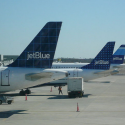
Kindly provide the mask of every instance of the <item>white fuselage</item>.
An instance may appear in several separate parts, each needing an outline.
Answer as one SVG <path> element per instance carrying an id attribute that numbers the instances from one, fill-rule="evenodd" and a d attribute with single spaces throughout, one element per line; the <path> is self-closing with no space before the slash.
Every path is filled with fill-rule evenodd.
<path id="1" fill-rule="evenodd" d="M 107 76 L 107 74 L 95 74 L 95 72 L 101 72 L 106 70 L 91 69 L 78 69 L 81 68 L 81 67 L 86 65 L 90 63 L 53 63 L 52 68 L 55 69 L 60 69 L 62 71 L 67 71 L 69 73 L 68 77 L 83 77 L 84 81 L 84 82 L 88 82 L 87 81 L 103 77 Z M 125 66 L 125 64 L 111 64 L 110 69 L 114 69 L 115 70 L 117 68 L 124 68 Z M 66 77 L 62 79 L 60 79 L 49 83 L 59 83 L 64 84 L 62 83 L 67 83 L 67 79 Z"/>
<path id="2" fill-rule="evenodd" d="M 27 68 L 11 67 L 1 67 L 0 70 L 0 93 L 9 91 L 13 91 L 14 90 L 27 88 L 32 86 L 41 84 L 49 82 L 60 79 L 66 77 L 66 71 L 61 71 L 57 69 L 49 69 L 33 68 Z M 45 78 L 47 77 L 43 78 L 45 77 L 35 80 L 30 80 L 26 79 L 26 74 L 39 73 L 47 73 L 49 72 L 53 73 L 52 76 Z"/>
<path id="3" fill-rule="evenodd" d="M 67 79 L 70 77 L 83 77 L 85 83 L 86 82 L 90 80 L 97 79 L 95 78 L 100 78 L 108 75 L 100 74 L 95 74 L 95 72 L 103 71 L 105 70 L 98 70 L 92 69 L 94 70 L 84 69 L 60 69 L 63 71 L 67 71 L 69 73 L 68 77 L 63 78 L 49 83 L 56 83 L 54 84 L 59 83 L 63 84 L 64 82 L 64 84 L 67 83 Z"/>
<path id="4" fill-rule="evenodd" d="M 90 63 L 62 63 L 58 62 L 60 63 L 53 63 L 52 65 L 52 69 L 71 69 L 69 68 L 73 69 L 77 69 L 81 68 L 81 67 L 86 65 Z"/>
<path id="5" fill-rule="evenodd" d="M 90 64 L 88 63 L 62 63 L 58 62 L 60 63 L 53 63 L 52 65 L 52 69 L 78 69 L 84 66 Z M 120 68 L 124 68 L 125 66 L 125 64 L 111 64 L 110 67 L 110 69 Z"/>

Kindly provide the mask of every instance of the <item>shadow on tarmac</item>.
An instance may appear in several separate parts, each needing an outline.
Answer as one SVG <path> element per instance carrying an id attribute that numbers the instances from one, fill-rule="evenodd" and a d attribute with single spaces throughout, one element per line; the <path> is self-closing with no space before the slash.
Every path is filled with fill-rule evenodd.
<path id="1" fill-rule="evenodd" d="M 26 95 L 29 96 L 49 96 L 48 100 L 49 99 L 70 99 L 68 96 L 69 95 L 34 95 L 33 93 L 31 94 Z M 9 93 L 5 94 L 7 93 L 3 94 L 0 94 L 4 96 L 9 96 L 13 97 L 16 96 L 20 96 L 19 93 L 13 93 L 7 94 Z M 83 94 L 85 95 L 81 98 L 87 98 L 91 95 L 93 94 Z M 70 98 L 72 99 L 74 98 Z"/>
<path id="2" fill-rule="evenodd" d="M 20 96 L 19 93 L 3 93 L 5 94 L 0 94 L 0 95 L 5 96 L 13 96 L 11 97 L 16 96 Z"/>
<path id="3" fill-rule="evenodd" d="M 16 114 L 29 114 L 27 113 L 20 113 L 27 110 L 11 110 L 9 111 L 5 111 L 1 112 L 0 110 L 0 118 L 8 118 L 13 115 Z"/>
<path id="4" fill-rule="evenodd" d="M 47 99 L 75 99 L 80 97 L 73 98 L 69 98 L 68 95 L 54 95 L 54 97 L 50 97 Z M 85 95 L 81 98 L 88 98 L 88 96 L 92 95 L 90 94 L 83 94 Z M 50 94 L 50 96 L 51 96 L 51 95 Z"/>

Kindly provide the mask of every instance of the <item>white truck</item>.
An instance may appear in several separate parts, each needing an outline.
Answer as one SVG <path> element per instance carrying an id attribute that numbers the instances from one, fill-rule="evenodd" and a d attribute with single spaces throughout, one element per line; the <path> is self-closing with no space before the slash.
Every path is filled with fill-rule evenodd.
<path id="1" fill-rule="evenodd" d="M 68 96 L 69 98 L 76 97 L 83 97 L 84 93 L 83 80 L 83 78 L 81 77 L 70 77 L 69 79 L 68 77 L 67 86 L 67 90 Z"/>

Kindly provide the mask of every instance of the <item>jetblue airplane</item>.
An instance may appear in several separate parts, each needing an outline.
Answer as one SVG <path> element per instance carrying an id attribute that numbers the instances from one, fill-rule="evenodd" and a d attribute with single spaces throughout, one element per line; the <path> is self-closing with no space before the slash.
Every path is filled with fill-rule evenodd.
<path id="1" fill-rule="evenodd" d="M 55 53 L 56 47 L 58 40 L 59 35 L 62 23 L 63 22 L 48 22 L 36 36 L 21 54 L 14 62 L 10 64 L 6 67 L 0 67 L 0 83 L 1 81 L 0 88 L 0 93 L 16 90 L 21 89 L 27 88 L 32 86 L 49 82 L 63 78 L 68 76 L 68 75 L 67 71 L 62 71 L 58 69 L 51 69 L 52 64 L 54 55 Z M 24 91 L 21 91 L 20 94 L 24 94 Z M 28 91 L 30 90 L 25 90 Z"/>
<path id="2" fill-rule="evenodd" d="M 113 68 L 119 68 L 122 67 L 120 68 L 125 67 L 125 64 L 123 64 L 125 53 L 125 45 L 121 45 L 116 51 L 113 55 L 113 57 L 111 63 L 110 69 Z M 82 67 L 83 66 L 90 64 L 88 63 L 59 63 L 61 62 L 55 63 L 55 61 L 52 65 L 52 68 L 55 69 L 70 68 L 78 69 Z"/>
<path id="3" fill-rule="evenodd" d="M 113 57 L 112 56 L 114 48 L 115 42 L 108 42 L 98 54 L 92 61 L 91 63 L 83 66 L 82 65 L 80 69 L 74 68 L 60 68 L 60 70 L 65 71 L 67 71 L 69 74 L 68 78 L 69 77 L 83 77 L 84 81 L 92 80 L 98 78 L 106 76 L 117 73 L 112 71 L 115 69 L 110 69 L 110 65 Z M 62 79 L 61 79 L 51 82 L 36 86 L 34 87 L 45 86 L 62 86 L 67 84 L 67 79 L 66 77 Z"/>

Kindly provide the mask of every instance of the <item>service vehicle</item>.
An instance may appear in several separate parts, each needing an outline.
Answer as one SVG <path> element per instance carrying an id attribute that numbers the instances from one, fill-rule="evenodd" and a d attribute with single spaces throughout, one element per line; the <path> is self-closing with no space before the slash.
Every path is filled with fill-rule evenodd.
<path id="1" fill-rule="evenodd" d="M 2 103 L 6 103 L 11 104 L 13 102 L 13 98 L 11 97 L 4 96 L 0 96 L 0 106 Z"/>
<path id="2" fill-rule="evenodd" d="M 83 78 L 81 77 L 70 77 L 69 79 L 68 77 L 67 86 L 67 90 L 68 96 L 69 98 L 76 97 L 83 97 L 84 93 L 83 80 Z"/>

